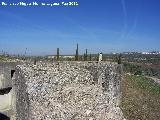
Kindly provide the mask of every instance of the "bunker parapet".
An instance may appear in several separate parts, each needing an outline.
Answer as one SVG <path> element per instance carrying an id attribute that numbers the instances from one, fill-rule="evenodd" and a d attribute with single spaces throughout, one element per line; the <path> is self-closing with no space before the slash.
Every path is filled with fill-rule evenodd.
<path id="1" fill-rule="evenodd" d="M 5 118 L 4 116 L 8 117 L 12 120 L 14 120 L 15 112 L 14 114 L 15 108 L 15 92 L 12 88 L 12 82 L 13 82 L 15 77 L 14 76 L 15 69 L 17 64 L 21 64 L 23 63 L 15 62 L 0 62 L 0 119 L 4 119 Z"/>
<path id="2" fill-rule="evenodd" d="M 102 62 L 71 62 L 56 62 L 52 64 L 48 63 L 38 63 L 37 65 L 29 64 L 19 65 L 16 67 L 15 80 L 13 86 L 15 91 L 16 97 L 16 119 L 19 120 L 55 120 L 109 120 L 123 120 L 123 115 L 119 107 L 121 95 L 122 66 L 114 63 Z"/>
<path id="3" fill-rule="evenodd" d="M 11 79 L 13 76 L 15 68 L 18 63 L 14 62 L 0 62 L 0 89 L 11 87 L 12 87 L 12 83 Z"/>

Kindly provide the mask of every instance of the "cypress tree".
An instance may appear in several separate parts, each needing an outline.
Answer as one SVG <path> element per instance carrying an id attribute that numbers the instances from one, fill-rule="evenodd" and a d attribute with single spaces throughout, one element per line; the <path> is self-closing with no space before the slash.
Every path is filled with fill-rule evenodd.
<path id="1" fill-rule="evenodd" d="M 122 55 L 120 54 L 119 54 L 117 62 L 119 63 L 117 64 L 121 64 L 122 63 L 121 59 Z"/>
<path id="2" fill-rule="evenodd" d="M 75 56 L 75 60 L 78 61 L 78 56 L 79 58 L 78 51 L 78 45 L 77 43 L 76 55 Z"/>
<path id="3" fill-rule="evenodd" d="M 88 57 L 87 53 L 87 50 L 86 48 L 85 58 L 86 62 Z"/>
<path id="4" fill-rule="evenodd" d="M 92 61 L 92 58 L 91 53 L 89 59 L 90 57 L 90 61 Z"/>
<path id="5" fill-rule="evenodd" d="M 57 61 L 59 61 L 59 48 L 57 48 Z"/>
<path id="6" fill-rule="evenodd" d="M 34 65 L 36 65 L 37 61 L 38 60 L 34 59 Z"/>
<path id="7" fill-rule="evenodd" d="M 99 52 L 97 55 L 97 61 L 99 61 Z"/>
<path id="8" fill-rule="evenodd" d="M 84 62 L 86 60 L 86 56 L 84 52 L 83 58 Z"/>
<path id="9" fill-rule="evenodd" d="M 81 55 L 81 61 L 83 61 L 83 55 Z"/>

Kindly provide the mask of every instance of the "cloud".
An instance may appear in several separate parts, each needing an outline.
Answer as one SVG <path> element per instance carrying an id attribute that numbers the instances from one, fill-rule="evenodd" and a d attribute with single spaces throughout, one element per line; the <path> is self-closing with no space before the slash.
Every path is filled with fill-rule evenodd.
<path id="1" fill-rule="evenodd" d="M 133 33 L 137 26 L 137 16 L 136 16 L 133 22 L 133 24 L 131 28 L 126 36 L 127 38 Z"/>
<path id="2" fill-rule="evenodd" d="M 121 0 L 121 2 L 123 10 L 124 16 L 127 17 L 127 11 L 126 7 L 125 0 Z"/>
<path id="3" fill-rule="evenodd" d="M 129 30 L 129 27 L 127 21 L 127 16 L 128 18 L 127 11 L 126 4 L 125 0 L 121 0 L 122 10 L 123 8 L 124 22 L 124 26 L 122 30 L 122 34 L 121 38 L 124 38 L 122 39 L 130 37 L 131 34 L 133 33 L 137 26 L 137 18 L 138 20 L 137 15 L 137 11 L 135 11 L 136 13 L 135 18 L 133 20 L 133 24 Z"/>
<path id="4" fill-rule="evenodd" d="M 124 38 L 126 36 L 127 32 L 128 25 L 127 22 L 127 12 L 125 0 L 121 0 L 122 10 L 123 8 L 124 21 L 124 26 L 122 30 L 122 33 L 121 38 Z"/>

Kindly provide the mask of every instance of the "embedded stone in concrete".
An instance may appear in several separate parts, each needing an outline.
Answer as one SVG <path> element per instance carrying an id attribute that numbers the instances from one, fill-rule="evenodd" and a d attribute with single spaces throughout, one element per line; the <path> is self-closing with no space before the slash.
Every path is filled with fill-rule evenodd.
<path id="1" fill-rule="evenodd" d="M 79 120 L 91 119 L 100 120 L 123 120 L 123 115 L 119 107 L 119 104 L 121 96 L 121 89 L 120 91 L 122 69 L 120 65 L 104 62 L 90 62 L 92 63 L 84 62 L 59 62 L 58 64 L 56 63 L 51 64 L 47 63 L 42 63 L 34 65 L 32 64 L 24 65 L 20 65 L 16 67 L 15 79 L 14 88 L 16 95 L 16 114 L 17 120 L 52 120 L 66 120 L 70 119 Z"/>

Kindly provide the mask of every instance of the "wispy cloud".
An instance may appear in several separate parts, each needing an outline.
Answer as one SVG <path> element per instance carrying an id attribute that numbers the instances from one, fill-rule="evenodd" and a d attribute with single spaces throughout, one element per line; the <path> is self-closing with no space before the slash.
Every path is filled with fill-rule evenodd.
<path id="1" fill-rule="evenodd" d="M 130 36 L 135 30 L 137 26 L 137 19 L 138 19 L 136 14 L 135 20 L 134 18 L 133 24 L 131 28 L 126 36 L 127 38 L 130 37 Z"/>
<path id="2" fill-rule="evenodd" d="M 123 10 L 124 16 L 127 17 L 127 11 L 126 7 L 125 0 L 121 0 L 121 2 Z"/>
<path id="3" fill-rule="evenodd" d="M 121 0 L 121 3 L 124 16 L 124 26 L 122 30 L 122 33 L 121 38 L 124 38 L 126 36 L 127 32 L 128 25 L 127 22 L 127 12 L 125 0 Z"/>
<path id="4" fill-rule="evenodd" d="M 137 12 L 135 9 L 135 13 L 136 13 L 134 20 L 133 18 L 133 24 L 130 28 L 128 25 L 127 20 L 128 14 L 126 6 L 126 4 L 125 0 L 121 0 L 122 10 L 123 8 L 124 22 L 124 26 L 122 30 L 122 34 L 121 38 L 126 38 L 131 37 L 129 36 L 133 33 L 137 26 L 137 20 L 138 20 L 137 16 Z"/>

